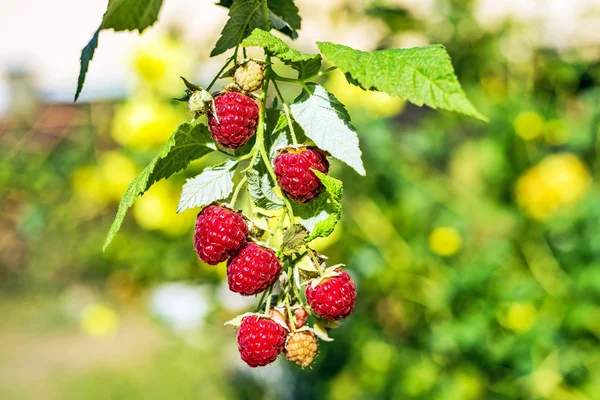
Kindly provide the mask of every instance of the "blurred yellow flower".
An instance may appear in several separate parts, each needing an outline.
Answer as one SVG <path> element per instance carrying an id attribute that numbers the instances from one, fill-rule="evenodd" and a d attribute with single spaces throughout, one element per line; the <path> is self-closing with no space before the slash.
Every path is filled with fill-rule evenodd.
<path id="1" fill-rule="evenodd" d="M 361 109 L 376 118 L 387 118 L 400 114 L 404 107 L 405 103 L 401 98 L 389 96 L 386 93 L 373 91 L 365 91 L 358 87 L 348 83 L 343 74 L 339 73 L 332 73 L 329 80 L 327 81 L 326 86 L 343 104 L 349 108 Z"/>
<path id="2" fill-rule="evenodd" d="M 533 304 L 526 302 L 522 302 L 518 303 L 514 303 L 509 306 L 504 317 L 503 324 L 506 328 L 510 329 L 517 333 L 525 333 L 531 330 L 536 322 L 537 312 Z"/>
<path id="3" fill-rule="evenodd" d="M 80 206 L 85 207 L 92 205 L 97 207 L 106 205 L 111 202 L 118 203 L 126 190 L 129 184 L 137 176 L 137 167 L 131 160 L 121 153 L 112 151 L 100 154 L 97 165 L 90 165 L 77 168 L 74 172 L 71 179 L 74 192 L 76 198 L 82 201 Z"/>
<path id="4" fill-rule="evenodd" d="M 169 104 L 162 103 L 149 97 L 130 98 L 127 102 L 118 107 L 113 122 L 112 131 L 112 135 L 115 141 L 124 146 L 137 150 L 144 150 L 155 149 L 167 142 L 168 139 L 183 119 L 181 114 Z"/>
<path id="5" fill-rule="evenodd" d="M 83 309 L 81 314 L 80 327 L 83 332 L 88 335 L 98 337 L 110 337 L 115 335 L 118 329 L 119 323 L 119 318 L 116 312 L 111 308 L 105 305 L 99 304 L 92 304 Z"/>
<path id="6" fill-rule="evenodd" d="M 548 156 L 525 172 L 518 180 L 515 189 L 517 201 L 530 217 L 539 221 L 546 220 L 561 208 L 575 204 L 587 191 L 591 182 L 591 178 L 585 166 L 575 155 L 568 153 L 562 153 Z"/>
<path id="7" fill-rule="evenodd" d="M 136 221 L 141 227 L 147 230 L 159 230 L 170 235 L 177 236 L 181 235 L 189 231 L 193 226 L 195 218 L 195 210 L 189 210 L 177 215 L 176 210 L 179 198 L 180 188 L 169 181 L 163 180 L 153 185 L 143 196 L 136 200 L 133 209 L 133 214 Z"/>
<path id="8" fill-rule="evenodd" d="M 110 201 L 118 203 L 132 180 L 136 177 L 138 170 L 134 162 L 122 153 L 115 151 L 110 151 L 99 155 L 98 165 L 103 181 L 103 190 Z"/>
<path id="9" fill-rule="evenodd" d="M 135 50 L 132 59 L 132 66 L 135 73 L 140 79 L 144 85 L 148 85 L 162 93 L 170 93 L 182 91 L 182 84 L 179 76 L 184 76 L 188 75 L 193 61 L 189 58 L 191 53 L 187 48 L 184 43 L 171 36 L 163 34 L 146 36 Z"/>
<path id="10" fill-rule="evenodd" d="M 74 194 L 78 199 L 82 200 L 84 204 L 104 205 L 109 201 L 109 197 L 104 189 L 104 178 L 99 169 L 95 166 L 90 165 L 77 168 L 73 173 L 71 178 Z"/>
<path id="11" fill-rule="evenodd" d="M 517 135 L 526 140 L 531 140 L 536 138 L 540 136 L 542 132 L 544 125 L 544 120 L 538 113 L 530 111 L 522 112 L 518 115 L 514 121 L 514 128 Z"/>
<path id="12" fill-rule="evenodd" d="M 438 227 L 429 235 L 429 247 L 434 253 L 440 256 L 451 256 L 457 253 L 462 248 L 462 239 L 460 233 L 453 228 L 449 227 Z"/>

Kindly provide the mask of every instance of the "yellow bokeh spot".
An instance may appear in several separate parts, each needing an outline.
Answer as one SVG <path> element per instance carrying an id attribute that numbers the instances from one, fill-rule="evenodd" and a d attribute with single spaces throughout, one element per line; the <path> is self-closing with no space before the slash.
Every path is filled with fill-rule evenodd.
<path id="1" fill-rule="evenodd" d="M 138 169 L 134 163 L 126 156 L 116 151 L 111 151 L 101 154 L 98 161 L 98 165 L 104 184 L 103 189 L 108 199 L 114 202 L 119 202 L 124 193 L 131 182 L 137 176 Z"/>
<path id="2" fill-rule="evenodd" d="M 103 205 L 107 203 L 109 199 L 103 187 L 104 181 L 102 175 L 96 166 L 84 166 L 76 169 L 73 173 L 71 179 L 74 193 L 77 198 L 88 204 Z"/>
<path id="3" fill-rule="evenodd" d="M 159 230 L 173 236 L 178 236 L 187 232 L 192 228 L 197 210 L 188 210 L 180 214 L 176 213 L 180 190 L 177 186 L 169 181 L 163 180 L 154 185 L 142 196 L 136 200 L 133 209 L 133 214 L 136 221 L 141 227 L 147 230 Z"/>
<path id="4" fill-rule="evenodd" d="M 137 150 L 144 150 L 155 149 L 166 143 L 168 139 L 182 120 L 181 114 L 170 105 L 159 102 L 150 98 L 132 98 L 125 103 L 119 106 L 116 112 L 112 128 L 112 136 L 116 142 L 124 146 Z"/>
<path id="5" fill-rule="evenodd" d="M 530 331 L 533 327 L 537 318 L 537 311 L 533 304 L 526 302 L 514 303 L 507 309 L 504 319 L 504 325 L 509 329 L 521 334 Z"/>
<path id="6" fill-rule="evenodd" d="M 585 166 L 575 155 L 568 153 L 549 155 L 538 164 L 532 167 L 523 174 L 517 182 L 515 190 L 517 201 L 530 217 L 536 220 L 543 221 L 550 217 L 562 207 L 571 206 L 581 199 L 588 189 L 591 183 L 591 178 Z"/>
<path id="7" fill-rule="evenodd" d="M 429 235 L 429 247 L 434 253 L 440 256 L 451 256 L 457 253 L 462 248 L 462 238 L 458 231 L 450 227 L 438 227 Z"/>
<path id="8" fill-rule="evenodd" d="M 526 140 L 530 140 L 534 139 L 538 137 L 542 134 L 542 130 L 544 126 L 544 120 L 540 115 L 535 112 L 528 111 L 520 113 L 516 118 L 514 122 L 514 128 L 517 135 Z"/>
<path id="9" fill-rule="evenodd" d="M 111 308 L 105 305 L 99 304 L 94 304 L 84 308 L 81 314 L 80 327 L 85 334 L 96 337 L 111 337 L 115 335 L 119 326 L 119 318 L 116 312 Z"/>
<path id="10" fill-rule="evenodd" d="M 403 110 L 405 103 L 401 98 L 390 96 L 386 93 L 374 91 L 365 91 L 358 87 L 347 82 L 343 74 L 339 73 L 332 73 L 326 85 L 329 90 L 345 105 L 349 108 L 360 109 L 366 112 L 376 118 L 385 118 L 392 117 L 399 114 Z"/>
<path id="11" fill-rule="evenodd" d="M 134 72 L 144 85 L 148 85 L 161 93 L 170 92 L 174 90 L 181 89 L 182 85 L 179 75 L 188 75 L 191 68 L 191 58 L 189 57 L 190 51 L 186 48 L 185 44 L 170 36 L 160 34 L 147 36 L 139 45 L 135 50 L 132 57 L 132 67 Z"/>

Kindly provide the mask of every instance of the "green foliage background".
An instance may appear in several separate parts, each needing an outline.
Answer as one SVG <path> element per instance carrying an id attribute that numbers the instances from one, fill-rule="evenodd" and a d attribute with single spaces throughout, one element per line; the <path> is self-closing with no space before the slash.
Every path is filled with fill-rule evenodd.
<path id="1" fill-rule="evenodd" d="M 254 399 L 529 399 L 584 400 L 600 398 L 600 241 L 597 139 L 600 117 L 600 64 L 575 46 L 561 53 L 551 48 L 535 48 L 526 62 L 512 59 L 500 50 L 508 39 L 523 32 L 518 24 L 509 23 L 492 30 L 477 25 L 470 1 L 439 0 L 448 17 L 443 24 L 420 19 L 402 9 L 379 5 L 342 7 L 345 17 L 378 19 L 387 26 L 378 47 L 387 49 L 397 33 L 408 29 L 446 47 L 469 98 L 490 121 L 486 124 L 457 114 L 406 105 L 401 112 L 383 117 L 358 98 L 346 104 L 359 135 L 367 176 L 361 178 L 348 166 L 334 161 L 331 175 L 344 181 L 343 215 L 334 235 L 322 243 L 332 263 L 345 263 L 358 284 L 359 301 L 352 317 L 332 334 L 336 341 L 320 344 L 320 354 L 312 368 L 303 372 L 281 358 L 275 366 L 254 372 L 237 362 L 234 332 L 220 325 L 237 313 L 222 304 L 223 267 L 200 265 L 191 245 L 192 214 L 189 228 L 177 233 L 143 229 L 129 216 L 105 254 L 101 247 L 117 205 L 91 206 L 74 192 L 73 174 L 103 152 L 119 147 L 111 137 L 111 106 L 90 104 L 93 117 L 77 127 L 72 140 L 62 141 L 48 153 L 34 151 L 36 143 L 22 151 L 4 145 L 0 151 L 0 207 L 12 217 L 0 235 L 4 245 L 0 262 L 0 370 L 13 372 L 0 381 L 0 398 L 114 399 L 198 399 L 211 398 Z M 532 220 L 517 204 L 514 186 L 525 171 L 549 155 L 563 152 L 576 154 L 592 176 L 593 183 L 575 207 L 561 209 L 543 222 Z M 210 311 L 199 329 L 180 335 L 149 316 L 146 305 L 148 289 L 162 282 L 181 280 L 206 287 Z M 78 303 L 95 302 L 109 305 L 119 316 L 117 337 L 91 339 L 80 332 L 80 315 L 67 312 L 73 297 Z M 427 242 L 432 231 L 439 226 L 453 227 L 463 239 L 460 252 L 446 257 L 435 254 Z M 542 121 L 559 121 L 560 132 L 548 128 L 529 141 L 515 133 L 515 121 L 522 112 L 535 112 Z M 126 148 L 121 151 L 141 167 L 151 160 L 154 152 Z M 193 165 L 188 176 L 223 159 L 216 155 Z M 10 132 L 18 138 L 31 127 L 31 119 L 25 119 Z M 123 356 L 104 359 L 95 354 L 113 348 Z M 55 353 L 79 355 L 80 363 L 50 356 Z M 334 78 L 324 85 L 337 96 Z M 51 373 L 41 373 L 34 366 L 44 364 Z M 573 191 L 567 179 L 562 191 Z M 167 104 L 169 96 L 154 94 Z M 173 178 L 183 184 L 184 175 Z"/>

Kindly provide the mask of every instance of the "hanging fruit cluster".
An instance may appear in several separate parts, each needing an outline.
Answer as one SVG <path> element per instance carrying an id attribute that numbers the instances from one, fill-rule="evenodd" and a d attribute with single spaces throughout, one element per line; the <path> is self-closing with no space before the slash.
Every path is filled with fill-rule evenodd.
<path id="1" fill-rule="evenodd" d="M 354 283 L 340 267 L 326 268 L 323 257 L 319 255 L 304 242 L 308 234 L 306 227 L 296 224 L 292 206 L 281 214 L 275 231 L 267 232 L 256 228 L 249 217 L 234 208 L 239 188 L 246 183 L 242 179 L 229 204 L 215 202 L 203 208 L 197 217 L 194 236 L 194 246 L 200 259 L 213 266 L 227 260 L 227 281 L 230 290 L 245 296 L 263 295 L 254 313 L 244 314 L 227 323 L 238 327 L 237 340 L 241 358 L 251 367 L 264 366 L 274 361 L 282 351 L 286 357 L 303 368 L 311 364 L 317 353 L 317 336 L 330 341 L 326 331 L 338 325 L 337 321 L 350 315 L 355 306 L 356 292 Z M 184 79 L 187 89 L 186 96 L 177 100 L 186 101 L 191 112 L 198 117 L 206 113 L 211 137 L 222 149 L 235 150 L 247 144 L 256 134 L 259 119 L 259 106 L 254 92 L 262 88 L 265 74 L 264 63 L 256 60 L 243 60 L 230 72 L 235 81 L 223 91 L 213 95 Z M 273 180 L 285 196 L 293 202 L 304 204 L 311 202 L 322 193 L 324 185 L 314 171 L 327 175 L 329 167 L 326 153 L 310 143 L 294 143 L 273 149 L 274 159 L 265 158 Z M 270 241 L 279 229 L 284 232 L 284 239 L 279 249 L 272 248 L 260 240 Z M 312 267 L 301 271 L 297 266 L 305 257 Z M 260 142 L 249 153 L 255 158 L 261 155 Z M 309 314 L 315 318 L 316 328 L 306 325 Z M 249 166 L 256 164 L 254 158 Z"/>

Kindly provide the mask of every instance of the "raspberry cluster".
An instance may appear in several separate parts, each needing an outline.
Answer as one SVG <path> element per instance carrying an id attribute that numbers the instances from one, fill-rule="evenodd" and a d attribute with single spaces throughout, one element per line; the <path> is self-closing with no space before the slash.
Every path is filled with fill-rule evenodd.
<path id="1" fill-rule="evenodd" d="M 356 288 L 349 275 L 338 266 L 327 268 L 322 257 L 308 246 L 305 228 L 298 224 L 289 201 L 284 199 L 285 209 L 275 222 L 275 230 L 261 229 L 254 225 L 249 226 L 250 219 L 228 205 L 214 203 L 203 208 L 197 217 L 194 235 L 194 247 L 200 259 L 211 265 L 227 262 L 226 267 L 227 282 L 230 290 L 244 296 L 263 295 L 256 312 L 244 314 L 227 323 L 238 327 L 237 342 L 241 359 L 251 368 L 271 364 L 282 352 L 289 361 L 303 368 L 308 367 L 318 354 L 318 338 L 330 341 L 327 331 L 339 325 L 339 320 L 346 318 L 352 313 L 356 300 Z M 251 95 L 262 86 L 265 75 L 265 64 L 251 60 L 240 63 L 232 74 L 236 84 L 213 96 L 206 91 L 184 80 L 188 88 L 188 107 L 196 116 L 208 114 L 208 126 L 213 139 L 221 148 L 236 149 L 246 145 L 255 134 L 259 118 L 259 106 Z M 325 189 L 316 171 L 326 175 L 330 169 L 326 153 L 313 145 L 290 145 L 279 150 L 271 162 L 261 143 L 257 143 L 244 159 L 256 160 L 260 152 L 270 174 L 271 182 L 275 182 L 280 189 L 277 195 L 302 204 L 313 201 Z M 261 242 L 266 236 L 268 242 L 282 240 L 279 250 Z M 243 179 L 230 200 L 234 205 Z M 300 270 L 298 265 L 301 261 L 309 264 Z M 278 230 L 285 234 L 274 240 Z M 288 228 L 283 224 L 287 218 Z M 300 295 L 305 285 L 304 296 Z"/>

